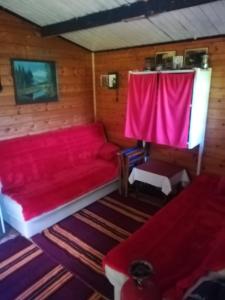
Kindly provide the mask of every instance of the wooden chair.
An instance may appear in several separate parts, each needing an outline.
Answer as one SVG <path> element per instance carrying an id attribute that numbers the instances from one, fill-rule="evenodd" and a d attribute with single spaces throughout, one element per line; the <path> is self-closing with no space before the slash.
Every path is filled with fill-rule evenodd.
<path id="1" fill-rule="evenodd" d="M 119 191 L 120 194 L 125 196 L 126 198 L 128 195 L 128 178 L 131 171 L 133 167 L 144 162 L 145 155 L 145 151 L 143 148 L 135 147 L 131 147 L 133 148 L 128 148 L 120 151 L 119 153 L 118 151 L 119 169 L 119 174 L 120 178 Z"/>

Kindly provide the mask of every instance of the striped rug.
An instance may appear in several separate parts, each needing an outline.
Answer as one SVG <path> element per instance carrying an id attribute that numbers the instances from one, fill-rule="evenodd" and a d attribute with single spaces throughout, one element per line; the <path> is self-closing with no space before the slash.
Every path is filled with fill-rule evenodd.
<path id="1" fill-rule="evenodd" d="M 102 260 L 105 254 L 119 243 L 126 239 L 135 231 L 145 223 L 159 208 L 151 203 L 138 200 L 133 197 L 122 199 L 116 192 L 97 201 L 93 204 L 78 212 L 57 224 L 43 231 L 42 234 L 37 235 L 32 239 L 41 248 L 58 262 L 63 265 L 72 272 L 76 274 L 89 286 L 96 290 L 108 299 L 113 299 L 113 289 L 104 274 L 102 266 Z"/>
<path id="2" fill-rule="evenodd" d="M 18 237 L 5 243 L 0 248 L 0 299 L 5 300 L 14 300 L 37 299 L 35 300 L 51 299 L 60 300 L 58 299 L 75 300 L 103 300 L 102 296 L 83 283 L 79 278 L 74 275 L 63 266 L 50 259 L 39 247 L 22 237 Z"/>

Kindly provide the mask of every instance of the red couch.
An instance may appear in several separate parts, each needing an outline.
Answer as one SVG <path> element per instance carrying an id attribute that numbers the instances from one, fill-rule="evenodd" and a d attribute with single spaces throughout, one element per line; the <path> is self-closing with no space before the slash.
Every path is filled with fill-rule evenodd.
<path id="1" fill-rule="evenodd" d="M 11 199 L 21 206 L 24 220 L 28 221 L 36 217 L 53 210 L 71 201 L 75 201 L 83 195 L 117 179 L 118 175 L 118 169 L 116 155 L 118 147 L 107 142 L 105 136 L 103 126 L 99 123 L 79 126 L 66 129 L 4 141 L 0 142 L 0 178 L 2 186 L 2 193 L 7 199 Z"/>
<path id="2" fill-rule="evenodd" d="M 166 300 L 182 299 L 184 292 L 201 277 L 211 271 L 225 270 L 225 177 L 211 176 L 202 175 L 198 178 L 186 189 L 153 217 L 140 229 L 129 238 L 108 253 L 104 260 L 104 264 L 107 276 L 114 285 L 116 294 L 116 299 L 119 299 L 119 292 L 122 285 L 127 280 L 129 266 L 132 261 L 142 259 L 149 261 L 153 266 L 155 270 L 155 278 Z"/>

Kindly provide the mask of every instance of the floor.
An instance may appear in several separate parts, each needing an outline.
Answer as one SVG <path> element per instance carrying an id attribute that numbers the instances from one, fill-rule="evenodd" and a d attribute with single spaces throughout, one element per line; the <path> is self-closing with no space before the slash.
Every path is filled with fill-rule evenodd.
<path id="1" fill-rule="evenodd" d="M 5 227 L 6 233 L 3 233 L 1 228 L 0 230 L 0 244 L 2 244 L 9 240 L 14 238 L 18 236 L 19 234 L 18 232 L 9 225 L 6 223 L 5 222 Z"/>
<path id="2" fill-rule="evenodd" d="M 131 188 L 130 188 L 129 192 L 129 196 L 135 197 L 142 202 L 151 203 L 155 206 L 160 208 L 164 206 L 166 204 L 167 200 L 160 192 L 155 189 L 150 188 L 150 189 L 146 186 L 142 186 L 137 194 L 135 190 Z M 10 224 L 5 223 L 6 234 L 5 232 L 4 234 L 0 228 L 0 244 L 4 243 L 5 242 L 18 236 L 19 234 L 16 230 L 9 225 Z"/>
<path id="3" fill-rule="evenodd" d="M 104 299 L 112 299 L 113 289 L 108 293 L 106 287 L 106 292 L 104 291 L 104 287 L 101 291 L 101 286 L 107 287 L 108 281 L 105 277 L 103 271 L 103 278 L 96 277 L 95 278 L 96 274 L 90 272 L 89 269 L 84 271 L 85 266 L 83 264 L 79 270 L 79 266 L 80 262 L 74 261 L 74 257 L 69 257 L 64 253 L 60 253 L 61 249 L 56 248 L 61 244 L 57 244 L 57 247 L 52 251 L 52 244 L 48 242 L 44 236 L 46 233 L 43 232 L 40 237 L 35 240 L 35 236 L 33 242 L 38 245 L 44 252 L 56 261 L 61 264 L 73 273 L 79 275 L 83 282 L 95 290 L 99 293 L 104 296 Z M 119 224 L 123 226 L 119 228 L 123 228 L 133 233 L 139 227 L 134 227 L 137 225 L 131 223 L 129 226 L 126 220 L 126 213 L 132 218 L 132 214 L 129 210 L 133 210 L 130 206 L 133 200 L 135 202 L 138 209 L 142 208 L 147 215 L 147 219 L 140 222 L 144 222 L 148 219 L 149 214 L 152 215 L 158 211 L 161 207 L 165 205 L 168 200 L 164 197 L 158 191 L 152 190 L 148 190 L 145 186 L 141 186 L 138 192 L 134 190 L 129 190 L 129 194 L 128 199 L 123 199 L 116 192 L 116 197 L 119 201 L 123 200 L 123 207 L 118 208 L 120 213 L 125 209 L 125 215 L 122 222 L 124 225 L 120 224 L 120 218 L 116 218 L 115 223 L 113 220 L 110 226 L 113 228 L 118 227 Z M 93 232 L 87 232 L 84 225 L 81 231 L 83 235 L 79 237 L 83 239 L 84 236 L 90 234 L 90 241 L 91 237 L 95 236 L 95 241 L 93 245 L 89 246 L 96 250 L 95 246 L 99 247 L 98 246 L 103 243 L 105 249 L 102 253 L 103 256 L 111 249 L 117 244 L 110 240 L 109 236 L 100 236 L 99 232 L 92 228 Z M 6 224 L 6 234 L 0 233 L 0 244 L 2 244 L 9 240 L 14 238 L 19 235 L 16 231 L 7 224 Z M 69 217 L 63 221 L 56 224 L 56 228 L 63 226 L 61 230 L 66 228 L 71 217 L 72 219 L 76 216 L 74 215 Z M 78 228 L 79 226 L 80 219 L 85 217 L 81 215 L 85 213 L 81 209 L 81 212 L 76 214 L 79 220 L 76 220 L 77 223 L 72 226 L 72 228 Z M 105 198 L 98 201 L 100 203 L 95 205 L 101 206 L 101 201 L 105 202 Z M 51 234 L 51 230 L 54 231 L 54 228 L 50 228 L 48 234 Z M 112 215 L 116 213 L 113 208 L 112 211 Z M 145 223 L 140 223 L 138 226 L 140 226 Z M 142 202 L 142 205 L 139 204 L 139 201 Z M 100 206 L 100 210 L 102 213 L 102 209 Z M 81 250 L 81 251 L 85 251 L 85 248 Z M 90 210 L 92 208 L 86 207 Z M 100 225 L 98 223 L 98 230 Z M 106 208 L 110 211 L 109 207 Z M 135 215 L 135 208 L 134 211 L 134 217 Z M 131 228 L 128 227 L 132 224 Z M 127 208 L 129 212 L 126 212 Z M 100 261 L 100 267 L 102 264 Z M 109 285 L 109 289 L 112 289 Z M 150 206 L 152 208 L 149 210 Z M 57 255 L 54 257 L 55 253 Z M 61 256 L 63 258 L 61 261 Z M 108 213 L 111 215 L 111 212 Z M 68 245 L 65 247 L 68 248 Z M 80 271 L 80 275 L 78 271 Z M 114 193 L 110 194 L 113 195 Z"/>

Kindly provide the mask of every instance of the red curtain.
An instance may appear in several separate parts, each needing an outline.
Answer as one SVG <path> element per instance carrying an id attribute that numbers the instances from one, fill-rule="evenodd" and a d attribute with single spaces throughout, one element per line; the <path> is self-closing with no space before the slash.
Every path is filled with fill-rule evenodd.
<path id="1" fill-rule="evenodd" d="M 125 136 L 129 138 L 133 138 L 139 140 L 143 140 L 147 141 L 151 140 L 152 135 L 154 130 L 154 122 L 155 108 L 157 93 L 157 83 L 158 75 L 153 73 L 154 74 L 130 74 L 129 81 L 128 91 L 126 120 L 125 129 Z"/>
<path id="2" fill-rule="evenodd" d="M 194 72 L 189 73 L 168 73 L 134 74 L 130 75 L 128 92 L 127 109 L 125 132 L 125 137 L 148 141 L 180 148 L 187 148 L 190 117 L 190 107 L 192 96 L 194 77 Z"/>
<path id="3" fill-rule="evenodd" d="M 161 73 L 159 77 L 158 89 L 157 102 L 157 108 L 155 118 L 155 130 L 153 140 L 155 142 L 158 144 L 162 144 L 176 147 L 181 148 L 187 148 L 191 108 L 190 107 L 192 99 L 193 86 L 194 78 L 194 72 L 190 73 Z"/>

